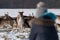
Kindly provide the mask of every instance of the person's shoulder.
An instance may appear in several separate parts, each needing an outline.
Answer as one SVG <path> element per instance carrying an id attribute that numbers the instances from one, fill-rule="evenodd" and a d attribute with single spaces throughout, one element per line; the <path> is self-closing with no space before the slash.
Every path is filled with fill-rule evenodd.
<path id="1" fill-rule="evenodd" d="M 51 12 L 48 12 L 43 14 L 45 15 L 43 16 L 47 15 L 51 16 L 54 15 L 55 17 L 55 14 Z"/>
<path id="2" fill-rule="evenodd" d="M 54 13 L 50 12 L 48 13 L 47 14 L 47 15 L 51 15 L 52 17 L 52 15 L 56 16 Z"/>
<path id="3" fill-rule="evenodd" d="M 56 18 L 56 15 L 54 13 L 50 12 L 47 14 L 47 15 L 51 17 Z"/>
<path id="4" fill-rule="evenodd" d="M 50 12 L 48 13 L 46 13 L 42 16 L 45 18 L 55 20 L 56 19 L 56 15 L 54 13 Z"/>

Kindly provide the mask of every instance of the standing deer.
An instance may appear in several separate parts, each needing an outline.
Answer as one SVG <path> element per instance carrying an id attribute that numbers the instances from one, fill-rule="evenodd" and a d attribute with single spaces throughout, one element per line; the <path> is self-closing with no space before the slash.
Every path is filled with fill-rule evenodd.
<path id="1" fill-rule="evenodd" d="M 23 12 L 19 12 L 19 16 L 18 14 L 17 19 L 18 27 L 20 32 L 23 32 L 24 20 L 23 16 Z"/>

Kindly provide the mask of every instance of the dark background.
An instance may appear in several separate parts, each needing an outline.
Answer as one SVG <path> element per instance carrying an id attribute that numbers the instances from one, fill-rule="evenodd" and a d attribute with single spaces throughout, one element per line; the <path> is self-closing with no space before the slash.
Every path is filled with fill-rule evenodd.
<path id="1" fill-rule="evenodd" d="M 36 4 L 41 1 L 45 2 L 46 3 L 48 8 L 60 8 L 60 0 L 0 0 L 0 8 L 36 8 Z"/>

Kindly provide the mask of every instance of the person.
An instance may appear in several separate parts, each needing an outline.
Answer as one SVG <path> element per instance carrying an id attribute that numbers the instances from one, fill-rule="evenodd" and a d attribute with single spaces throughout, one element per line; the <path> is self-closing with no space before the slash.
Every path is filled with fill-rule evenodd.
<path id="1" fill-rule="evenodd" d="M 31 27 L 31 32 L 29 38 L 29 40 L 58 40 L 58 36 L 57 31 L 55 28 L 54 23 L 55 23 L 56 15 L 50 12 L 49 14 L 47 11 L 46 4 L 44 2 L 40 2 L 37 4 L 36 13 L 35 12 L 34 17 L 31 21 L 32 26 L 31 24 L 32 29 Z"/>

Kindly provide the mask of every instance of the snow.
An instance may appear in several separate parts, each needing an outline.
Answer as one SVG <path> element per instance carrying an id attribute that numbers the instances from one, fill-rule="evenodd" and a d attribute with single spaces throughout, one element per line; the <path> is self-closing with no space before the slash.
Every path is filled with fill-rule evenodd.
<path id="1" fill-rule="evenodd" d="M 0 32 L 0 40 L 5 40 L 6 37 L 7 39 L 8 40 L 29 40 L 29 36 L 30 32 L 30 29 L 28 28 L 25 29 L 27 30 L 28 29 L 29 31 L 27 32 L 22 32 L 22 33 L 17 30 L 15 30 L 15 29 L 9 32 Z M 58 33 L 59 39 L 60 40 L 60 33 Z"/>
<path id="2" fill-rule="evenodd" d="M 29 33 L 31 32 L 22 32 L 22 33 L 17 30 L 13 29 L 15 30 L 13 30 L 9 32 L 0 32 L 0 37 L 1 39 L 0 40 L 5 40 L 6 37 L 7 39 L 8 40 L 30 40 L 28 39 L 29 37 Z"/>

